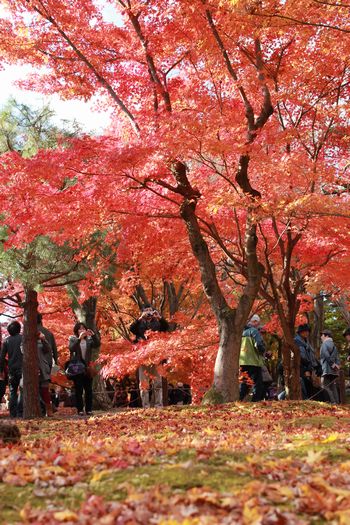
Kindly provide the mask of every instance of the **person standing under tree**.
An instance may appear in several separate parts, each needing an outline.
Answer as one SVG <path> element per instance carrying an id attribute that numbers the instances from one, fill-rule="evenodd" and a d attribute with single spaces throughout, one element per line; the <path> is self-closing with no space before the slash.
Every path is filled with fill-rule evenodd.
<path id="1" fill-rule="evenodd" d="M 263 383 L 262 368 L 265 364 L 264 357 L 266 350 L 263 338 L 258 328 L 260 324 L 260 319 L 259 315 L 255 314 L 251 318 L 243 332 L 241 344 L 239 364 L 242 372 L 246 372 L 254 384 L 252 401 L 254 402 L 262 400 L 263 394 Z M 244 399 L 248 393 L 249 389 L 247 384 L 244 380 L 240 385 L 240 400 Z"/>
<path id="2" fill-rule="evenodd" d="M 40 333 L 44 334 L 46 340 L 49 344 L 51 348 L 52 354 L 53 359 L 56 365 L 58 364 L 58 354 L 57 347 L 54 335 L 50 330 L 43 326 L 43 322 L 42 321 L 43 316 L 40 312 L 37 315 L 37 328 Z"/>
<path id="3" fill-rule="evenodd" d="M 74 335 L 69 338 L 69 347 L 71 360 L 77 360 L 82 362 L 85 366 L 85 372 L 75 376 L 72 378 L 75 386 L 76 404 L 77 410 L 79 415 L 84 415 L 84 404 L 86 415 L 92 415 L 93 392 L 92 387 L 92 377 L 90 376 L 88 368 L 92 360 L 92 352 L 94 348 L 98 348 L 100 344 L 100 336 L 89 329 L 83 322 L 77 322 L 73 329 Z M 83 392 L 84 394 L 85 400 L 83 400 Z"/>
<path id="4" fill-rule="evenodd" d="M 157 369 L 156 364 L 142 365 L 139 368 L 139 381 L 142 404 L 143 408 L 150 408 L 149 389 L 149 383 L 150 379 L 153 380 L 153 384 L 155 401 L 155 407 L 162 407 L 163 405 L 162 378 Z M 146 306 L 143 310 L 141 316 L 134 322 L 130 325 L 130 330 L 136 337 L 136 342 L 147 339 L 146 331 L 154 331 L 165 332 L 169 330 L 169 323 L 161 316 L 159 312 L 150 306 Z"/>
<path id="5" fill-rule="evenodd" d="M 17 411 L 18 403 L 18 391 L 22 374 L 22 370 L 23 356 L 21 348 L 22 343 L 21 326 L 18 321 L 13 321 L 6 327 L 9 335 L 3 344 L 0 357 L 0 372 L 4 374 L 6 357 L 8 355 L 8 369 L 10 394 L 9 409 L 11 417 L 17 417 L 18 415 Z"/>
<path id="6" fill-rule="evenodd" d="M 332 339 L 332 333 L 328 330 L 323 330 L 321 334 L 321 339 L 322 343 L 320 353 L 320 358 L 322 369 L 322 386 L 328 395 L 331 403 L 335 404 L 339 404 L 339 398 L 336 380 L 339 374 L 340 364 L 338 353 L 338 351 Z"/>
<path id="7" fill-rule="evenodd" d="M 312 375 L 314 371 L 317 376 L 321 375 L 320 365 L 316 358 L 314 351 L 308 341 L 309 336 L 311 329 L 308 324 L 303 324 L 298 326 L 297 330 L 297 334 L 294 339 L 294 341 L 300 351 L 300 372 L 302 395 L 304 400 L 311 398 L 314 394 L 314 389 Z"/>
<path id="8" fill-rule="evenodd" d="M 53 357 L 51 347 L 45 336 L 42 332 L 38 332 L 37 338 L 37 342 L 39 365 L 39 391 L 41 399 L 45 406 L 46 416 L 52 416 L 53 412 L 49 387 L 50 387 L 50 383 L 52 364 Z"/>

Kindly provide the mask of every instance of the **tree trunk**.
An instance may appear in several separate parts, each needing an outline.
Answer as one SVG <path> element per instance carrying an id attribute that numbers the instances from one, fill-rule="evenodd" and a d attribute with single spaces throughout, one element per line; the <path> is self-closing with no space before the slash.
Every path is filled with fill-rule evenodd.
<path id="1" fill-rule="evenodd" d="M 30 288 L 26 287 L 24 291 L 25 296 L 24 307 L 23 349 L 23 417 L 26 419 L 41 417 L 39 398 L 39 365 L 37 345 L 37 309 L 38 305 L 37 296 L 37 292 Z"/>
<path id="2" fill-rule="evenodd" d="M 238 381 L 239 369 L 239 356 L 242 333 L 254 301 L 258 292 L 264 268 L 258 261 L 256 249 L 257 244 L 256 225 L 252 219 L 252 212 L 249 208 L 246 223 L 245 246 L 244 245 L 247 264 L 247 283 L 240 298 L 236 309 L 231 308 L 228 304 L 218 282 L 215 265 L 211 257 L 208 246 L 202 234 L 196 214 L 196 206 L 199 195 L 197 190 L 191 187 L 186 172 L 186 166 L 178 161 L 173 167 L 173 171 L 178 184 L 178 192 L 184 196 L 180 211 L 181 217 L 185 222 L 192 251 L 198 262 L 204 292 L 217 320 L 220 340 L 220 344 L 214 369 L 214 385 L 213 400 L 218 393 L 217 399 L 226 402 L 239 400 L 239 385 Z M 218 235 L 215 230 L 213 235 Z"/>
<path id="3" fill-rule="evenodd" d="M 299 348 L 295 345 L 292 332 L 283 339 L 282 347 L 283 365 L 285 385 L 287 398 L 293 400 L 301 400 L 300 368 L 300 353 Z"/>
<path id="4" fill-rule="evenodd" d="M 315 297 L 314 302 L 314 325 L 312 334 L 311 339 L 311 343 L 315 351 L 317 357 L 319 357 L 319 353 L 321 341 L 321 334 L 324 327 L 324 298 L 321 292 Z"/>
<path id="5" fill-rule="evenodd" d="M 97 297 L 90 297 L 81 305 L 76 306 L 73 308 L 79 322 L 83 322 L 90 329 L 96 333 L 98 331 L 96 323 Z M 98 374 L 93 380 L 94 400 L 94 409 L 109 410 L 112 406 L 112 402 L 108 394 L 102 377 Z M 94 349 L 92 357 L 94 361 L 99 357 L 100 347 Z"/>
<path id="6" fill-rule="evenodd" d="M 239 359 L 242 331 L 236 333 L 234 322 L 235 320 L 235 314 L 231 311 L 219 321 L 219 333 L 220 341 L 214 369 L 214 385 L 215 389 L 222 397 L 224 402 L 228 402 L 239 399 L 239 383 L 238 379 L 239 363 Z"/>

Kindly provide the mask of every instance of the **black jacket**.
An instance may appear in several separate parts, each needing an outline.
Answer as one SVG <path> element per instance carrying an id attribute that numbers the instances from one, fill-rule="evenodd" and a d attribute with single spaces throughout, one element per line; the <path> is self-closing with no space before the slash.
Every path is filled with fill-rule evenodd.
<path id="1" fill-rule="evenodd" d="M 309 343 L 298 334 L 294 340 L 300 351 L 300 374 L 302 378 L 306 372 L 310 372 L 315 371 L 318 373 L 319 363 L 316 357 L 313 349 Z"/>
<path id="2" fill-rule="evenodd" d="M 136 336 L 136 340 L 146 339 L 145 332 L 149 330 L 154 331 L 165 332 L 169 330 L 169 323 L 163 318 L 147 321 L 143 319 L 139 319 L 131 324 L 130 331 Z"/>
<path id="3" fill-rule="evenodd" d="M 22 368 L 23 356 L 21 348 L 22 340 L 22 334 L 17 334 L 13 336 L 10 336 L 4 341 L 1 352 L 0 359 L 0 371 L 3 372 L 5 364 L 5 359 L 8 354 L 8 367 L 10 375 L 22 373 Z"/>
<path id="4" fill-rule="evenodd" d="M 74 335 L 69 338 L 69 345 L 70 355 L 71 359 L 76 358 L 83 361 L 88 365 L 92 360 L 92 352 L 94 348 L 98 348 L 100 344 L 100 338 L 98 334 L 95 334 L 91 337 L 87 337 L 86 341 L 87 343 L 86 351 L 85 360 L 82 358 L 82 354 L 80 346 L 80 342 L 79 338 Z"/>

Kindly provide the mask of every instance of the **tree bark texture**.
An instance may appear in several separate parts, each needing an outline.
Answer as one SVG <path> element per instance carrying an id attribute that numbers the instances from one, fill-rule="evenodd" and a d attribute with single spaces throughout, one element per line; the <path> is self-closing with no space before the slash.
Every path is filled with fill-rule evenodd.
<path id="1" fill-rule="evenodd" d="M 321 292 L 315 297 L 314 302 L 314 323 L 311 343 L 315 351 L 317 357 L 319 358 L 320 349 L 321 341 L 321 334 L 324 327 L 324 298 Z"/>
<path id="2" fill-rule="evenodd" d="M 24 292 L 25 296 L 24 305 L 23 349 L 23 415 L 24 419 L 28 419 L 41 417 L 39 398 L 39 365 L 37 345 L 37 311 L 38 305 L 37 296 L 37 292 L 30 288 L 25 288 Z"/>
<path id="3" fill-rule="evenodd" d="M 282 352 L 284 376 L 287 398 L 293 400 L 301 400 L 300 366 L 300 353 L 299 348 L 294 344 L 293 335 L 289 338 L 284 337 L 282 345 Z"/>

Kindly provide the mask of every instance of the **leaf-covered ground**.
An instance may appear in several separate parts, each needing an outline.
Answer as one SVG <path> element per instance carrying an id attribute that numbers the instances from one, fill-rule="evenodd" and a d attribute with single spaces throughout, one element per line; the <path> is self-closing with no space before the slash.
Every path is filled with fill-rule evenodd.
<path id="1" fill-rule="evenodd" d="M 350 524 L 350 408 L 334 407 L 318 403 L 278 403 L 253 405 L 247 403 L 213 408 L 192 407 L 125 411 L 86 419 L 58 418 L 19 423 L 22 434 L 21 443 L 12 445 L 3 445 L 0 450 L 0 507 L 1 523 L 67 524 L 80 523 L 87 525 L 137 524 L 188 525 L 212 524 L 283 525 L 334 523 Z"/>

